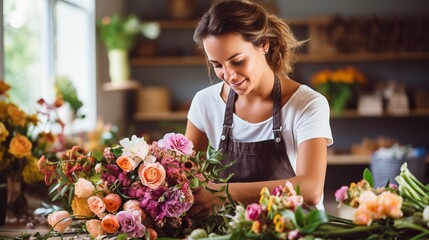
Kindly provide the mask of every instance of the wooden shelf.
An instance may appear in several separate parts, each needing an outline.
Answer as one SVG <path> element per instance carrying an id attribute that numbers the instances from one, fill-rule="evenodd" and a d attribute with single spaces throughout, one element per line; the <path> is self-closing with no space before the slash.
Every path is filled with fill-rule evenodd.
<path id="1" fill-rule="evenodd" d="M 307 63 L 330 62 L 360 62 L 383 61 L 402 61 L 425 60 L 429 60 L 429 52 L 388 52 L 384 53 L 355 53 L 345 54 L 341 53 L 323 54 L 303 54 L 297 55 L 297 63 Z M 206 61 L 204 57 L 192 56 L 186 56 L 184 57 L 136 57 L 131 59 L 131 64 L 135 66 L 178 66 L 201 65 L 205 65 Z"/>
<path id="2" fill-rule="evenodd" d="M 135 66 L 183 66 L 198 65 L 202 65 L 206 63 L 205 59 L 203 57 L 191 56 L 186 56 L 184 57 L 143 57 L 135 58 L 131 59 L 131 64 Z"/>
<path id="3" fill-rule="evenodd" d="M 121 91 L 132 90 L 136 90 L 140 88 L 140 85 L 138 81 L 133 80 L 129 80 L 122 83 L 117 83 L 107 82 L 102 85 L 102 89 L 105 91 Z"/>
<path id="4" fill-rule="evenodd" d="M 176 112 L 169 112 L 149 113 L 135 113 L 134 118 L 134 120 L 139 121 L 185 121 L 187 118 L 187 111 L 180 111 Z"/>
<path id="5" fill-rule="evenodd" d="M 343 114 L 339 115 L 335 115 L 335 114 L 331 112 L 331 118 L 396 118 L 407 117 L 405 118 L 412 117 L 429 117 L 429 109 L 417 109 L 413 110 L 410 110 L 410 112 L 405 114 L 396 114 L 384 113 L 381 115 L 361 115 L 355 110 L 345 110 Z"/>
<path id="6" fill-rule="evenodd" d="M 328 155 L 328 165 L 369 165 L 371 161 L 371 156 L 361 155 L 345 154 L 343 155 Z M 427 164 L 428 162 L 429 164 L 429 156 L 427 156 L 425 160 Z"/>
<path id="7" fill-rule="evenodd" d="M 187 111 L 179 111 L 177 112 L 172 112 L 150 113 L 136 113 L 134 116 L 134 120 L 139 121 L 160 121 L 164 120 L 175 121 L 185 121 L 187 118 Z M 409 113 L 410 114 L 400 115 L 384 114 L 380 116 L 364 116 L 360 115 L 354 110 L 349 110 L 345 111 L 343 115 L 339 116 L 331 115 L 331 118 L 375 118 L 398 117 L 429 117 L 429 109 L 425 110 L 414 110 Z"/>

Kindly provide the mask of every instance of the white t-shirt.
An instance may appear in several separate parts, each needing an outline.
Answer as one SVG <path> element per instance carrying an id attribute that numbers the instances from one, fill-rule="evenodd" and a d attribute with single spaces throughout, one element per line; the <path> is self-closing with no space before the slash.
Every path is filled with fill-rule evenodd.
<path id="1" fill-rule="evenodd" d="M 281 133 L 285 143 L 287 154 L 294 172 L 296 172 L 296 164 L 298 148 L 299 144 L 306 140 L 314 138 L 326 138 L 328 147 L 333 141 L 329 120 L 330 111 L 328 102 L 324 96 L 305 85 L 301 85 L 281 109 L 282 129 Z M 223 82 L 219 82 L 198 92 L 193 99 L 188 114 L 188 120 L 192 122 L 196 127 L 207 135 L 210 145 L 218 150 L 222 129 L 226 104 L 221 97 L 221 93 Z M 254 142 L 266 140 L 274 138 L 272 128 L 272 116 L 264 121 L 257 123 L 250 123 L 242 119 L 235 114 L 233 116 L 234 127 L 232 129 L 232 136 L 235 140 L 243 142 Z M 317 207 L 323 210 L 323 205 Z"/>

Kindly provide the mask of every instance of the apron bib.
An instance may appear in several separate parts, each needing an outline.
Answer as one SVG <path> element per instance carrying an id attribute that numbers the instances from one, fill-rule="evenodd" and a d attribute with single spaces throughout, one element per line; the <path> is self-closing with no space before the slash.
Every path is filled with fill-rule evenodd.
<path id="1" fill-rule="evenodd" d="M 225 157 L 224 164 L 227 164 L 233 161 L 236 161 L 232 166 L 224 171 L 221 175 L 223 178 L 228 176 L 231 173 L 235 173 L 229 182 L 250 182 L 274 180 L 290 178 L 296 176 L 288 158 L 285 144 L 281 135 L 281 90 L 279 78 L 275 77 L 273 92 L 273 139 L 255 142 L 242 142 L 236 141 L 232 135 L 234 107 L 236 95 L 235 91 L 231 88 L 227 100 L 224 118 L 223 127 L 219 148 Z"/>

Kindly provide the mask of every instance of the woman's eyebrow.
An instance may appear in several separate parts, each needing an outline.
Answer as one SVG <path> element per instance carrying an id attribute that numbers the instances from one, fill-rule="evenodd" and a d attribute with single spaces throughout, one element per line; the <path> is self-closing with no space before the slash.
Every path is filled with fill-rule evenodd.
<path id="1" fill-rule="evenodd" d="M 232 55 L 232 56 L 227 59 L 227 61 L 228 61 L 234 58 L 241 53 L 236 53 Z M 212 60 L 209 59 L 210 62 L 214 63 L 218 63 L 218 61 Z"/>

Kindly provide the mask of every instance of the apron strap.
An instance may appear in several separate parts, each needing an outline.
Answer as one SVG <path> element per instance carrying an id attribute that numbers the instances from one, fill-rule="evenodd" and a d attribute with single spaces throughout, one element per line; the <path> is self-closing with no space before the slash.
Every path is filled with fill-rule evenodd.
<path id="1" fill-rule="evenodd" d="M 273 91 L 273 130 L 274 138 L 276 143 L 280 143 L 282 141 L 281 130 L 282 132 L 281 115 L 281 87 L 280 82 L 277 76 L 275 76 Z"/>
<path id="2" fill-rule="evenodd" d="M 234 107 L 235 103 L 236 95 L 235 91 L 231 88 L 230 89 L 226 105 L 225 115 L 224 117 L 223 128 L 221 137 L 221 141 L 227 140 L 230 134 L 230 130 L 234 127 L 233 119 Z"/>

